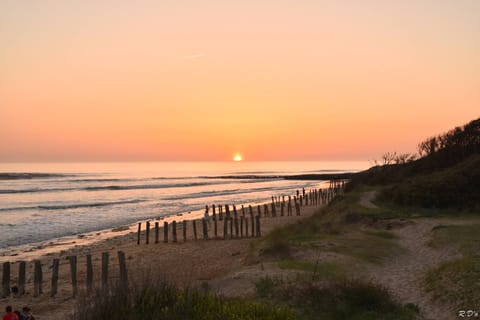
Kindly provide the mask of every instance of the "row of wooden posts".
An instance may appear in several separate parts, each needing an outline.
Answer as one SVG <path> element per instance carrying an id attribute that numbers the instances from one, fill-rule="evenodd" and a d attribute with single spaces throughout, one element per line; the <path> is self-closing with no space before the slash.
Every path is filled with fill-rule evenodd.
<path id="1" fill-rule="evenodd" d="M 228 239 L 250 237 L 261 237 L 261 224 L 260 219 L 262 215 L 262 205 L 264 217 L 277 217 L 277 207 L 280 206 L 280 216 L 285 216 L 285 209 L 287 209 L 287 216 L 293 216 L 292 204 L 298 217 L 301 213 L 301 207 L 305 205 L 316 205 L 329 202 L 336 193 L 340 185 L 332 183 L 329 189 L 314 189 L 307 192 L 297 190 L 292 202 L 292 196 L 272 196 L 272 200 L 271 205 L 265 204 L 257 206 L 257 214 L 255 215 L 252 205 L 248 206 L 249 218 L 246 213 L 246 208 L 242 205 L 240 218 L 237 212 L 237 208 L 233 204 L 233 216 L 231 213 L 229 205 L 222 206 L 218 206 L 218 214 L 217 214 L 215 205 L 212 205 L 212 218 L 214 226 L 213 233 L 214 239 Z M 171 241 L 175 243 L 178 242 L 177 229 L 178 224 L 182 223 L 182 238 L 185 243 L 187 240 L 187 229 L 190 221 L 192 228 L 194 240 L 198 240 L 197 224 L 197 220 L 184 220 L 179 223 L 175 221 L 163 223 L 163 242 L 168 244 L 170 237 L 170 229 L 171 231 Z M 155 221 L 154 226 L 148 220 L 145 224 L 145 243 L 149 245 L 152 226 L 154 231 L 154 243 L 160 243 L 160 223 Z M 202 218 L 200 220 L 202 228 L 202 238 L 205 240 L 211 239 L 209 233 L 210 215 L 208 219 Z M 137 244 L 141 245 L 142 223 L 138 223 L 137 238 Z M 219 238 L 219 221 L 223 221 L 223 234 Z M 209 208 L 207 204 L 205 211 L 209 215 Z M 271 214 L 269 211 L 269 206 L 271 209 Z"/>
<path id="2" fill-rule="evenodd" d="M 7 297 L 12 293 L 16 296 L 20 296 L 26 294 L 26 262 L 20 260 L 18 270 L 18 278 L 16 286 L 12 286 L 11 277 L 11 262 L 3 262 L 2 289 L 2 297 Z M 36 297 L 44 293 L 44 285 L 42 265 L 41 260 L 34 260 L 33 296 Z M 58 284 L 60 264 L 60 258 L 53 259 L 51 277 L 50 296 L 53 297 L 58 294 Z M 128 280 L 125 255 L 123 251 L 118 251 L 117 254 L 119 265 L 119 285 L 126 288 L 128 284 Z M 78 292 L 77 261 L 77 256 L 68 256 L 67 259 L 69 260 L 72 288 L 72 296 L 75 297 Z M 109 266 L 110 256 L 109 252 L 102 252 L 101 288 L 106 289 L 109 284 Z M 86 257 L 86 287 L 89 294 L 94 288 L 94 273 L 92 257 L 89 253 Z"/>
<path id="3" fill-rule="evenodd" d="M 248 208 L 248 218 L 244 206 L 242 206 L 240 218 L 233 204 L 233 216 L 230 210 L 230 206 L 225 205 L 225 213 L 222 206 L 218 206 L 218 215 L 213 204 L 212 208 L 213 212 L 212 218 L 214 225 L 214 239 L 219 239 L 251 237 L 261 237 L 261 205 L 257 205 L 257 215 L 250 204 Z M 329 189 L 315 189 L 308 192 L 303 191 L 297 191 L 295 196 L 272 197 L 271 205 L 264 204 L 263 217 L 277 217 L 277 206 L 280 206 L 280 216 L 284 216 L 287 207 L 287 216 L 293 216 L 292 200 L 297 215 L 301 215 L 300 208 L 305 205 L 327 204 L 344 186 L 344 182 L 330 184 Z M 7 297 L 12 293 L 17 296 L 24 295 L 26 291 L 26 262 L 21 260 L 18 264 L 18 277 L 17 284 L 12 287 L 11 274 L 11 262 L 3 262 L 2 287 L 1 297 Z M 40 260 L 34 260 L 33 296 L 37 297 L 43 293 L 44 286 L 42 264 Z M 109 284 L 109 265 L 110 257 L 108 252 L 103 252 L 101 260 L 101 288 L 106 289 Z M 77 256 L 68 256 L 72 288 L 72 295 L 76 297 L 78 290 L 77 265 Z M 117 254 L 119 265 L 119 285 L 127 287 L 128 283 L 127 269 L 124 252 L 118 250 Z M 57 257 L 52 263 L 50 294 L 51 298 L 57 295 L 60 261 Z M 94 274 L 92 257 L 89 253 L 86 257 L 86 287 L 88 293 L 94 289 Z M 164 221 L 163 234 L 165 243 L 169 243 L 169 230 L 171 225 L 172 241 L 177 243 L 177 222 L 173 221 L 170 225 Z M 206 240 L 210 239 L 208 232 L 208 219 L 202 219 L 202 238 Z M 182 220 L 183 241 L 187 241 L 187 220 Z M 147 245 L 150 241 L 150 222 L 147 222 L 145 232 Z M 155 221 L 155 243 L 159 243 L 159 223 Z M 197 240 L 197 229 L 196 220 L 191 220 L 194 239 Z M 218 231 L 218 221 L 223 221 L 223 235 L 219 238 Z M 138 231 L 137 244 L 141 243 L 141 223 L 138 223 Z M 208 214 L 208 205 L 205 210 Z M 269 213 L 269 207 L 271 207 L 271 213 Z"/>

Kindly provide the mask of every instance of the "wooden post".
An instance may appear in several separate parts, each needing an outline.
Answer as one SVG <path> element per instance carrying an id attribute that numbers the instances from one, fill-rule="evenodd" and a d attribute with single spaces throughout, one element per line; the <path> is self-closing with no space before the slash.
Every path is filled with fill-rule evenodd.
<path id="1" fill-rule="evenodd" d="M 300 216 L 300 207 L 299 203 L 296 203 L 296 212 L 297 216 Z"/>
<path id="2" fill-rule="evenodd" d="M 214 226 L 214 236 L 216 240 L 218 237 L 218 232 L 217 219 L 216 215 L 213 216 Z"/>
<path id="3" fill-rule="evenodd" d="M 19 290 L 19 295 L 24 295 L 25 291 L 26 275 L 26 262 L 24 261 L 20 261 L 19 264 L 19 279 L 18 277 L 19 286 L 18 284 Z"/>
<path id="4" fill-rule="evenodd" d="M 245 217 L 242 215 L 240 218 L 240 237 L 243 238 L 244 234 L 244 225 Z"/>
<path id="5" fill-rule="evenodd" d="M 51 287 L 51 297 L 54 297 L 57 293 L 58 289 L 58 285 L 59 265 L 59 259 L 57 258 L 53 260 L 52 270 Z"/>
<path id="6" fill-rule="evenodd" d="M 148 220 L 146 223 L 146 244 L 149 244 L 150 230 L 150 223 Z"/>
<path id="7" fill-rule="evenodd" d="M 268 212 L 269 214 L 268 209 L 268 205 L 266 204 L 264 204 L 264 217 L 268 217 Z"/>
<path id="8" fill-rule="evenodd" d="M 168 232 L 169 234 L 168 226 L 168 222 L 164 222 L 164 243 L 168 243 Z"/>
<path id="9" fill-rule="evenodd" d="M 187 240 L 187 221 L 185 220 L 182 221 L 183 231 L 182 229 L 183 237 L 183 241 L 186 242 Z"/>
<path id="10" fill-rule="evenodd" d="M 76 297 L 77 291 L 77 256 L 69 256 L 68 258 L 70 262 L 70 266 L 72 285 L 72 296 L 75 297 Z"/>
<path id="11" fill-rule="evenodd" d="M 2 287 L 2 297 L 8 297 L 10 294 L 10 262 L 4 262 L 3 264 L 3 268 Z"/>
<path id="12" fill-rule="evenodd" d="M 155 222 L 155 243 L 158 244 L 159 242 L 159 222 Z"/>
<path id="13" fill-rule="evenodd" d="M 88 254 L 86 257 L 86 264 L 87 270 L 86 274 L 87 280 L 86 278 L 87 288 L 87 293 L 89 293 L 92 291 L 93 287 L 93 267 L 91 254 Z"/>
<path id="14" fill-rule="evenodd" d="M 239 238 L 239 223 L 238 218 L 236 215 L 234 218 L 235 232 L 236 239 L 237 238 Z"/>
<path id="15" fill-rule="evenodd" d="M 175 219 L 172 223 L 172 232 L 173 242 L 176 243 L 177 241 L 177 232 L 176 223 Z"/>
<path id="16" fill-rule="evenodd" d="M 227 220 L 229 220 L 230 232 L 230 237 L 232 240 L 234 236 L 233 229 L 233 219 L 234 221 L 233 217 L 231 217 Z"/>
<path id="17" fill-rule="evenodd" d="M 255 219 L 253 213 L 251 216 L 251 237 L 254 237 L 255 235 Z"/>
<path id="18" fill-rule="evenodd" d="M 120 288 L 125 289 L 129 288 L 128 287 L 128 280 L 126 264 L 125 253 L 122 251 L 118 251 L 117 253 L 119 262 L 120 278 Z"/>
<path id="19" fill-rule="evenodd" d="M 138 223 L 138 227 L 137 238 L 137 245 L 140 245 L 140 241 L 141 229 L 141 223 Z"/>
<path id="20" fill-rule="evenodd" d="M 272 217 L 276 217 L 276 208 L 274 203 L 272 202 L 271 206 L 272 208 Z"/>
<path id="21" fill-rule="evenodd" d="M 248 218 L 247 217 L 244 218 L 245 224 L 245 237 L 249 238 L 248 237 L 249 235 L 249 231 Z"/>
<path id="22" fill-rule="evenodd" d="M 242 216 L 245 217 L 245 209 L 243 204 L 242 206 L 242 210 L 241 208 L 242 212 Z"/>
<path id="23" fill-rule="evenodd" d="M 231 216 L 230 213 L 230 210 L 229 205 L 225 205 L 226 216 L 228 220 Z"/>
<path id="24" fill-rule="evenodd" d="M 42 285 L 43 279 L 41 263 L 41 261 L 37 260 L 35 260 L 34 263 L 34 297 L 38 297 L 39 295 L 43 293 Z"/>
<path id="25" fill-rule="evenodd" d="M 285 203 L 283 202 L 281 202 L 281 216 L 284 216 L 284 207 Z"/>
<path id="26" fill-rule="evenodd" d="M 197 233 L 196 220 L 192 220 L 192 221 L 193 228 L 194 240 L 197 240 Z"/>
<path id="27" fill-rule="evenodd" d="M 261 230 L 260 226 L 261 228 L 260 221 L 260 215 L 257 215 L 256 218 L 256 237 L 260 237 L 261 235 Z"/>
<path id="28" fill-rule="evenodd" d="M 206 219 L 202 219 L 203 233 L 203 238 L 204 240 L 208 240 L 209 239 L 208 234 L 208 228 Z"/>
<path id="29" fill-rule="evenodd" d="M 109 252 L 103 252 L 102 255 L 102 289 L 104 289 L 105 290 L 108 286 L 108 278 L 109 260 Z"/>
<path id="30" fill-rule="evenodd" d="M 223 238 L 225 241 L 228 233 L 228 219 L 225 218 L 224 221 L 224 227 Z"/>

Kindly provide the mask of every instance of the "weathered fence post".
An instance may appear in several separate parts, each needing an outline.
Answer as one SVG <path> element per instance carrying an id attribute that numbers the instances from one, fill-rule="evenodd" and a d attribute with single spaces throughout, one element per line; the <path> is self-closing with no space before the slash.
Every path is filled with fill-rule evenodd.
<path id="1" fill-rule="evenodd" d="M 108 282 L 109 256 L 109 252 L 103 252 L 102 255 L 102 279 L 101 277 L 102 283 L 102 289 L 104 289 L 105 290 L 108 286 Z"/>
<path id="2" fill-rule="evenodd" d="M 72 285 L 72 296 L 75 297 L 76 297 L 77 291 L 77 256 L 70 256 L 68 257 L 70 264 L 71 277 Z"/>
<path id="3" fill-rule="evenodd" d="M 58 285 L 59 267 L 59 259 L 57 258 L 53 260 L 52 270 L 51 287 L 51 297 L 54 297 L 57 293 L 58 289 Z"/>
<path id="4" fill-rule="evenodd" d="M 299 203 L 296 203 L 296 212 L 297 216 L 300 216 L 300 207 Z"/>
<path id="5" fill-rule="evenodd" d="M 208 234 L 208 228 L 206 219 L 202 219 L 203 233 L 203 238 L 204 240 L 208 240 L 209 239 Z"/>
<path id="6" fill-rule="evenodd" d="M 168 235 L 169 231 L 168 228 L 169 230 L 168 222 L 164 222 L 164 229 L 163 227 L 164 233 L 164 243 L 168 243 Z"/>
<path id="7" fill-rule="evenodd" d="M 244 225 L 245 217 L 242 215 L 240 218 L 240 235 L 242 239 L 244 235 Z"/>
<path id="8" fill-rule="evenodd" d="M 129 288 L 128 287 L 128 280 L 126 264 L 125 253 L 122 251 L 118 251 L 117 253 L 119 262 L 120 280 L 120 288 L 125 289 Z"/>
<path id="9" fill-rule="evenodd" d="M 141 229 L 141 223 L 138 223 L 138 227 L 137 238 L 137 245 L 140 245 L 140 241 Z"/>
<path id="10" fill-rule="evenodd" d="M 235 232 L 236 238 L 239 238 L 239 223 L 238 218 L 235 214 L 234 220 L 235 228 Z"/>
<path id="11" fill-rule="evenodd" d="M 19 276 L 18 280 L 19 284 L 18 286 L 19 290 L 19 295 L 23 295 L 25 292 L 26 274 L 26 262 L 24 261 L 20 261 L 19 264 Z"/>
<path id="12" fill-rule="evenodd" d="M 10 293 L 10 262 L 4 262 L 3 265 L 2 287 L 2 297 L 8 297 Z"/>
<path id="13" fill-rule="evenodd" d="M 150 223 L 148 220 L 146 223 L 146 244 L 149 244 L 150 232 Z"/>
<path id="14" fill-rule="evenodd" d="M 253 213 L 251 215 L 251 237 L 254 237 L 255 235 L 255 219 Z"/>
<path id="15" fill-rule="evenodd" d="M 266 204 L 264 204 L 264 217 L 268 217 L 269 214 L 268 209 L 268 205 Z"/>
<path id="16" fill-rule="evenodd" d="M 225 217 L 224 221 L 223 219 L 224 223 L 224 229 L 223 234 L 223 238 L 225 241 L 228 233 L 228 219 Z"/>
<path id="17" fill-rule="evenodd" d="M 159 222 L 155 222 L 155 243 L 158 244 L 159 242 Z"/>
<path id="18" fill-rule="evenodd" d="M 260 219 L 260 215 L 257 215 L 256 218 L 256 237 L 260 237 L 261 235 L 261 230 Z"/>
<path id="19" fill-rule="evenodd" d="M 216 215 L 213 216 L 214 226 L 214 238 L 217 239 L 218 237 L 218 232 L 217 219 Z"/>
<path id="20" fill-rule="evenodd" d="M 193 228 L 194 240 L 197 240 L 197 233 L 196 220 L 192 220 L 192 221 Z"/>
<path id="21" fill-rule="evenodd" d="M 177 241 L 177 232 L 176 223 L 175 219 L 172 223 L 172 232 L 173 242 L 176 243 Z"/>
<path id="22" fill-rule="evenodd" d="M 183 237 L 183 241 L 186 242 L 187 240 L 187 221 L 185 220 L 182 221 L 183 231 L 182 229 Z"/>
<path id="23" fill-rule="evenodd" d="M 234 235 L 233 230 L 233 219 L 234 221 L 233 217 L 229 217 L 228 220 L 229 220 L 230 232 L 230 239 L 233 239 Z"/>
<path id="24" fill-rule="evenodd" d="M 42 285 L 43 279 L 41 261 L 39 260 L 35 260 L 34 263 L 34 297 L 38 297 L 39 295 L 43 293 Z"/>
<path id="25" fill-rule="evenodd" d="M 281 215 L 283 218 L 284 214 L 284 209 L 285 203 L 283 202 L 281 202 Z"/>
<path id="26" fill-rule="evenodd" d="M 86 268 L 87 266 L 86 275 L 87 293 L 89 293 L 92 291 L 93 287 L 93 269 L 92 258 L 91 254 L 87 254 L 86 259 Z"/>

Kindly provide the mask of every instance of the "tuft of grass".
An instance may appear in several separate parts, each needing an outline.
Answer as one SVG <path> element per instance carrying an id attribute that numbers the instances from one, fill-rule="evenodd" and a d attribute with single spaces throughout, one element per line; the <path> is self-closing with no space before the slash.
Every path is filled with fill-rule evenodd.
<path id="1" fill-rule="evenodd" d="M 442 300 L 446 300 L 454 304 L 458 307 L 472 306 L 476 306 L 480 305 L 480 256 L 468 256 L 453 261 L 447 262 L 438 267 L 432 269 L 428 271 L 424 280 L 424 287 L 426 291 L 432 293 L 435 298 Z"/>
<path id="2" fill-rule="evenodd" d="M 415 319 L 418 313 L 418 307 L 410 305 L 401 305 L 393 300 L 386 289 L 377 285 L 358 280 L 332 281 L 327 286 L 309 285 L 304 288 L 298 289 L 294 292 L 289 294 L 287 297 L 298 311 L 301 319 L 309 320 L 318 319 L 347 320 L 345 319 L 366 320 L 382 319 L 397 320 L 406 320 Z"/>
<path id="3" fill-rule="evenodd" d="M 283 284 L 283 280 L 281 278 L 275 277 L 271 277 L 267 275 L 259 279 L 255 284 L 256 293 L 258 297 L 263 298 L 272 298 L 275 294 L 276 289 Z"/>
<path id="4" fill-rule="evenodd" d="M 259 319 L 272 320 L 277 319 L 292 320 L 297 319 L 295 311 L 287 307 L 271 306 L 241 299 L 229 299 L 216 296 L 201 290 L 191 289 L 181 289 L 163 282 L 150 281 L 138 287 L 132 287 L 127 290 L 123 290 L 119 288 L 112 288 L 108 291 L 100 290 L 92 295 L 79 298 L 73 317 L 74 320 L 105 320 L 109 319 L 126 320 L 138 320 L 142 319 L 159 320 L 188 319 L 197 320 L 216 320 Z"/>
<path id="5" fill-rule="evenodd" d="M 433 234 L 432 239 L 429 244 L 430 245 L 435 248 L 439 248 L 447 246 L 455 246 L 465 255 L 480 254 L 480 224 L 474 224 L 472 225 L 443 225 L 437 226 L 432 229 Z"/>

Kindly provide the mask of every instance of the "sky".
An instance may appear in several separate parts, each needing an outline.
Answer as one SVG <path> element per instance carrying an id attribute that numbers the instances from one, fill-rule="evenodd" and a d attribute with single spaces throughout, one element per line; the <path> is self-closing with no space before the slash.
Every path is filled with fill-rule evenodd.
<path id="1" fill-rule="evenodd" d="M 106 1 L 1 0 L 0 5 L 0 162 L 73 161 L 94 161 L 231 160 L 236 152 L 251 161 L 276 160 L 376 160 L 385 152 L 415 152 L 419 141 L 480 117 L 480 0 L 411 0 L 397 1 L 375 0 L 271 0 L 222 1 L 218 0 Z"/>

